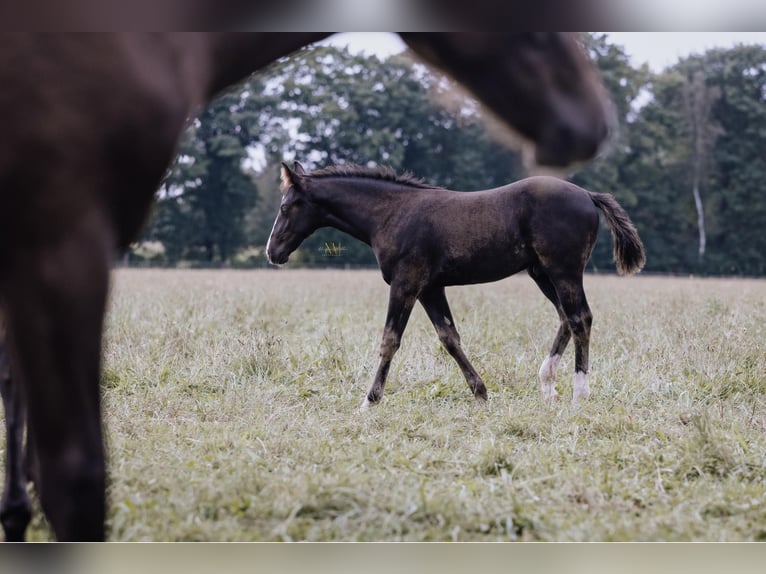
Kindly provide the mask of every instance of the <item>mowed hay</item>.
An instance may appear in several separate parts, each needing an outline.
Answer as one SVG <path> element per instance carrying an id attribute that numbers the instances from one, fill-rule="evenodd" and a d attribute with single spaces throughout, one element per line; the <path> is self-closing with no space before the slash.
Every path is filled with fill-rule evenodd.
<path id="1" fill-rule="evenodd" d="M 585 285 L 594 319 L 591 343 L 591 400 L 577 409 L 571 405 L 574 352 L 570 342 L 557 377 L 561 401 L 544 404 L 536 374 L 559 325 L 555 310 L 526 275 L 487 285 L 447 289 L 465 351 L 489 386 L 489 403 L 483 408 L 475 402 L 455 362 L 443 350 L 421 307 L 416 307 L 392 366 L 383 402 L 364 414 L 356 411 L 374 375 L 387 303 L 387 288 L 377 271 L 311 271 L 283 269 L 255 271 L 176 271 L 124 270 L 115 272 L 104 353 L 103 391 L 109 458 L 109 536 L 111 540 L 341 540 L 535 540 L 556 541 L 655 540 L 758 540 L 766 538 L 766 281 L 604 276 L 586 276 Z M 40 541 L 52 537 L 38 510 L 29 537 Z"/>

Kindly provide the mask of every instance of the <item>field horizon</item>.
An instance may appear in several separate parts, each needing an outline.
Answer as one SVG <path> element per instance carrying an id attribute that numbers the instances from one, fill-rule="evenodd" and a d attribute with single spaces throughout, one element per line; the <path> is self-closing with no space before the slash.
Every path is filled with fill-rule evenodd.
<path id="1" fill-rule="evenodd" d="M 574 354 L 571 342 L 562 360 L 556 385 L 562 400 L 549 404 L 542 400 L 537 373 L 559 325 L 554 308 L 525 274 L 495 283 L 446 290 L 466 353 L 486 382 L 490 401 L 483 407 L 475 402 L 457 366 L 441 346 L 421 307 L 416 308 L 393 363 L 383 401 L 365 414 L 356 411 L 375 373 L 388 291 L 377 270 L 279 270 L 213 271 L 124 269 L 115 271 L 107 321 L 102 382 L 108 455 L 108 539 L 116 541 L 326 541 L 750 541 L 766 539 L 766 351 L 766 280 L 588 275 L 584 283 L 594 319 L 591 341 L 591 399 L 577 408 L 571 404 Z M 52 539 L 38 508 L 29 534 L 32 540 Z"/>

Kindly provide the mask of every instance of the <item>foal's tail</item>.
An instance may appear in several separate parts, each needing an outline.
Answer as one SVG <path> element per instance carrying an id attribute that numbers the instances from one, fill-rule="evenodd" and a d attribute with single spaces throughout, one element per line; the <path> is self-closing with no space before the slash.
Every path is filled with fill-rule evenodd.
<path id="1" fill-rule="evenodd" d="M 646 259 L 643 245 L 635 227 L 626 212 L 618 203 L 612 195 L 604 193 L 589 192 L 593 203 L 602 211 L 606 223 L 613 237 L 613 254 L 619 275 L 629 275 L 639 271 L 643 268 Z"/>

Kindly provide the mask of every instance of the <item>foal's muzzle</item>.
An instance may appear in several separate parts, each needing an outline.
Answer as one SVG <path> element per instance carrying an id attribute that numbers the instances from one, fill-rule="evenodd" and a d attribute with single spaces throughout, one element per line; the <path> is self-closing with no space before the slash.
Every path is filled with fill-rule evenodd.
<path id="1" fill-rule="evenodd" d="M 277 248 L 273 248 L 271 245 L 267 245 L 266 253 L 269 263 L 275 265 L 280 265 L 284 264 L 288 261 L 290 253 L 286 250 Z"/>
<path id="2" fill-rule="evenodd" d="M 279 256 L 274 256 L 267 254 L 268 259 L 271 264 L 277 265 L 281 265 L 286 264 L 289 258 L 289 255 L 285 254 L 284 255 L 280 254 Z"/>

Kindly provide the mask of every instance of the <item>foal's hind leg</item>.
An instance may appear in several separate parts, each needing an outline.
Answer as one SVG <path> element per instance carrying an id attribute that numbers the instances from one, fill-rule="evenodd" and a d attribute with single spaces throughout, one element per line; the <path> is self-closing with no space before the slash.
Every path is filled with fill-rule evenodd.
<path id="1" fill-rule="evenodd" d="M 380 362 L 372 385 L 368 391 L 360 407 L 361 412 L 367 410 L 371 404 L 379 402 L 383 395 L 385 383 L 392 359 L 400 345 L 402 335 L 406 326 L 418 293 L 413 287 L 392 282 L 389 297 L 389 303 L 386 321 L 380 349 Z"/>
<path id="2" fill-rule="evenodd" d="M 563 311 L 555 288 L 545 273 L 537 267 L 529 267 L 528 272 L 545 295 L 553 304 L 559 314 L 560 322 L 559 328 L 552 345 L 550 352 L 543 362 L 538 373 L 543 395 L 545 400 L 558 399 L 558 394 L 555 388 L 555 380 L 560 360 L 571 337 L 571 332 L 567 318 Z"/>
<path id="3" fill-rule="evenodd" d="M 9 359 L 4 343 L 0 342 L 0 393 L 3 401 L 6 424 L 6 440 L 5 481 L 0 512 L 0 517 L 6 541 L 24 541 L 26 529 L 31 519 L 31 507 L 26 488 L 27 479 L 23 457 L 23 436 L 25 424 L 24 410 L 18 385 L 13 385 L 11 380 Z"/>
<path id="4" fill-rule="evenodd" d="M 475 398 L 486 401 L 487 397 L 487 389 L 481 378 L 464 353 L 460 343 L 460 339 L 451 314 L 443 287 L 436 287 L 424 291 L 419 298 L 437 332 L 439 339 L 445 348 L 458 364 Z"/>
<path id="5" fill-rule="evenodd" d="M 590 391 L 588 378 L 589 358 L 589 344 L 592 316 L 584 291 L 582 281 L 582 275 L 575 277 L 555 280 L 556 291 L 575 342 L 575 375 L 573 385 L 573 400 L 574 404 L 589 397 Z"/>

